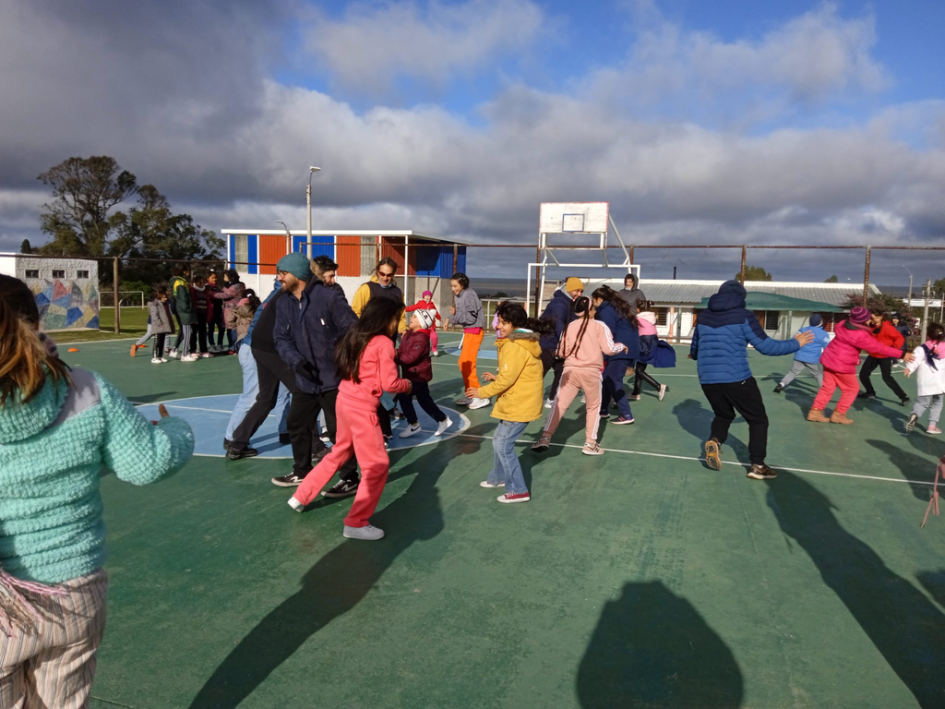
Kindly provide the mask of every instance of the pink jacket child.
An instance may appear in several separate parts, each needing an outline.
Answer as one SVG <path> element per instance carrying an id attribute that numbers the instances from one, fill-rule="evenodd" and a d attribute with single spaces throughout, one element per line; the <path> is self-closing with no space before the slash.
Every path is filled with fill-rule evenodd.
<path id="1" fill-rule="evenodd" d="M 856 307 L 851 310 L 849 318 L 836 325 L 834 338 L 825 348 L 821 360 L 824 370 L 824 382 L 818 393 L 807 417 L 808 421 L 847 424 L 854 422 L 845 415 L 859 392 L 859 382 L 856 376 L 856 369 L 860 362 L 860 354 L 862 350 L 873 356 L 902 357 L 902 351 L 882 344 L 874 338 L 867 324 L 870 318 L 869 310 L 862 307 Z M 841 391 L 841 397 L 832 415 L 827 419 L 824 411 L 838 386 Z M 905 356 L 906 361 L 911 361 L 914 357 L 910 353 Z"/>
<path id="2" fill-rule="evenodd" d="M 318 494 L 343 464 L 355 455 L 361 468 L 361 480 L 351 509 L 344 521 L 344 537 L 373 540 L 381 538 L 384 532 L 369 525 L 369 520 L 379 502 L 389 471 L 389 458 L 385 448 L 377 414 L 381 396 L 385 391 L 395 394 L 406 393 L 411 390 L 410 381 L 398 377 L 394 346 L 390 337 L 375 334 L 364 348 L 359 360 L 357 379 L 341 379 L 336 406 L 338 414 L 336 442 L 331 450 L 305 478 L 288 503 L 300 513 Z"/>
<path id="3" fill-rule="evenodd" d="M 561 382 L 541 437 L 531 448 L 537 452 L 546 450 L 561 420 L 579 391 L 583 389 L 586 399 L 586 440 L 581 453 L 600 456 L 603 452 L 596 443 L 600 419 L 601 391 L 601 374 L 604 364 L 604 356 L 627 350 L 624 345 L 615 343 L 610 329 L 603 322 L 592 319 L 588 313 L 589 305 L 587 297 L 580 297 L 575 302 L 575 313 L 579 318 L 570 323 L 563 334 L 556 354 L 565 359 Z"/>

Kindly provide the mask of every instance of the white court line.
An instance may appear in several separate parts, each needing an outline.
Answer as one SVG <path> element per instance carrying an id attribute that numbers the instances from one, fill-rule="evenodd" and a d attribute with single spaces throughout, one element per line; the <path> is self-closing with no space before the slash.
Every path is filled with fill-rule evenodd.
<path id="1" fill-rule="evenodd" d="M 232 415 L 232 411 L 220 410 L 216 409 L 186 406 L 161 402 L 143 403 L 131 402 L 137 406 L 148 406 L 164 404 L 166 408 L 176 408 L 200 411 L 221 413 L 229 415 Z M 267 418 L 277 418 L 274 414 L 268 414 Z M 280 414 L 278 418 L 282 418 Z"/>
<path id="2" fill-rule="evenodd" d="M 772 468 L 789 472 L 805 473 L 831 476 L 899 483 L 905 483 L 932 486 L 934 482 L 895 478 L 889 478 L 837 472 L 794 468 L 775 465 L 771 465 Z M 703 458 L 656 453 L 650 452 L 605 448 L 601 447 L 604 451 L 609 452 L 688 461 L 705 462 Z M 463 433 L 458 436 L 487 440 L 491 440 L 492 436 L 482 436 Z M 582 449 L 580 445 L 553 443 L 549 445 L 565 448 Z M 744 467 L 748 465 L 737 461 L 723 461 L 723 464 Z M 529 441 L 515 441 L 520 445 L 530 445 Z"/>

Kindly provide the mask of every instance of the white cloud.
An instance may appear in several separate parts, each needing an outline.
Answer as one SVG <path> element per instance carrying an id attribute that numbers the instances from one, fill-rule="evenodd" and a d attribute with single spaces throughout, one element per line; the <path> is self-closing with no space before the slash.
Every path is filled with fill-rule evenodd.
<path id="1" fill-rule="evenodd" d="M 548 32 L 548 23 L 540 7 L 529 0 L 471 0 L 456 5 L 433 1 L 424 8 L 416 2 L 391 2 L 378 5 L 357 3 L 349 6 L 341 20 L 334 20 L 324 16 L 314 22 L 307 36 L 307 49 L 334 79 L 347 87 L 368 92 L 388 92 L 398 76 L 417 77 L 443 86 L 451 75 L 493 65 L 500 59 L 520 51 L 534 42 L 540 34 Z"/>

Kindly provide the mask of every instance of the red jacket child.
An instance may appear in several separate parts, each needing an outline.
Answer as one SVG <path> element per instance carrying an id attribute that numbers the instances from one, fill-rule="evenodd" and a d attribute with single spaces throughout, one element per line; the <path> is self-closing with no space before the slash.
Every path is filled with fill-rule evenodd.
<path id="1" fill-rule="evenodd" d="M 894 348 L 900 351 L 894 358 L 899 358 L 903 355 L 901 351 L 905 341 L 903 335 L 888 321 L 884 320 L 879 327 L 873 329 L 874 338 L 882 345 Z M 877 359 L 885 359 L 891 357 L 886 354 L 870 354 Z"/>
<path id="2" fill-rule="evenodd" d="M 402 335 L 401 343 L 395 360 L 402 368 L 403 378 L 413 382 L 417 381 L 428 382 L 432 381 L 432 370 L 430 336 L 430 329 L 421 329 L 417 330 L 409 330 Z"/>

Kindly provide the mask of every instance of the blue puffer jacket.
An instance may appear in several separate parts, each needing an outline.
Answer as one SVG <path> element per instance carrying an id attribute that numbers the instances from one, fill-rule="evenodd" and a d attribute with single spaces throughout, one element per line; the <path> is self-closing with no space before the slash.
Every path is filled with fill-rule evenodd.
<path id="1" fill-rule="evenodd" d="M 281 359 L 296 372 L 297 384 L 302 391 L 317 394 L 339 388 L 340 378 L 335 360 L 335 346 L 340 339 L 357 321 L 357 317 L 339 290 L 324 286 L 320 281 L 314 281 L 305 288 L 300 299 L 289 292 L 276 300 L 276 321 L 274 330 L 275 344 Z"/>
<path id="2" fill-rule="evenodd" d="M 554 322 L 554 334 L 543 335 L 538 342 L 542 350 L 556 351 L 562 334 L 567 325 L 574 319 L 573 302 L 570 296 L 562 290 L 557 290 L 540 318 Z"/>
<path id="3" fill-rule="evenodd" d="M 800 346 L 796 339 L 784 340 L 775 340 L 768 337 L 754 314 L 745 308 L 746 290 L 738 281 L 728 281 L 721 286 L 718 292 L 709 299 L 708 309 L 700 314 L 690 350 L 691 359 L 697 360 L 700 383 L 707 384 L 741 382 L 752 377 L 746 349 L 749 344 L 764 355 L 781 356 L 796 352 Z"/>
<path id="4" fill-rule="evenodd" d="M 803 362 L 815 364 L 819 363 L 824 349 L 830 341 L 830 336 L 822 327 L 816 326 L 805 326 L 798 331 L 802 333 L 811 332 L 814 336 L 814 340 L 810 343 L 800 348 L 795 355 L 795 360 Z"/>
<path id="5" fill-rule="evenodd" d="M 595 319 L 601 321 L 608 326 L 615 342 L 626 345 L 629 351 L 605 356 L 605 361 L 618 360 L 637 360 L 640 355 L 640 339 L 638 329 L 631 324 L 627 319 L 621 316 L 611 303 L 604 301 L 597 310 Z"/>

